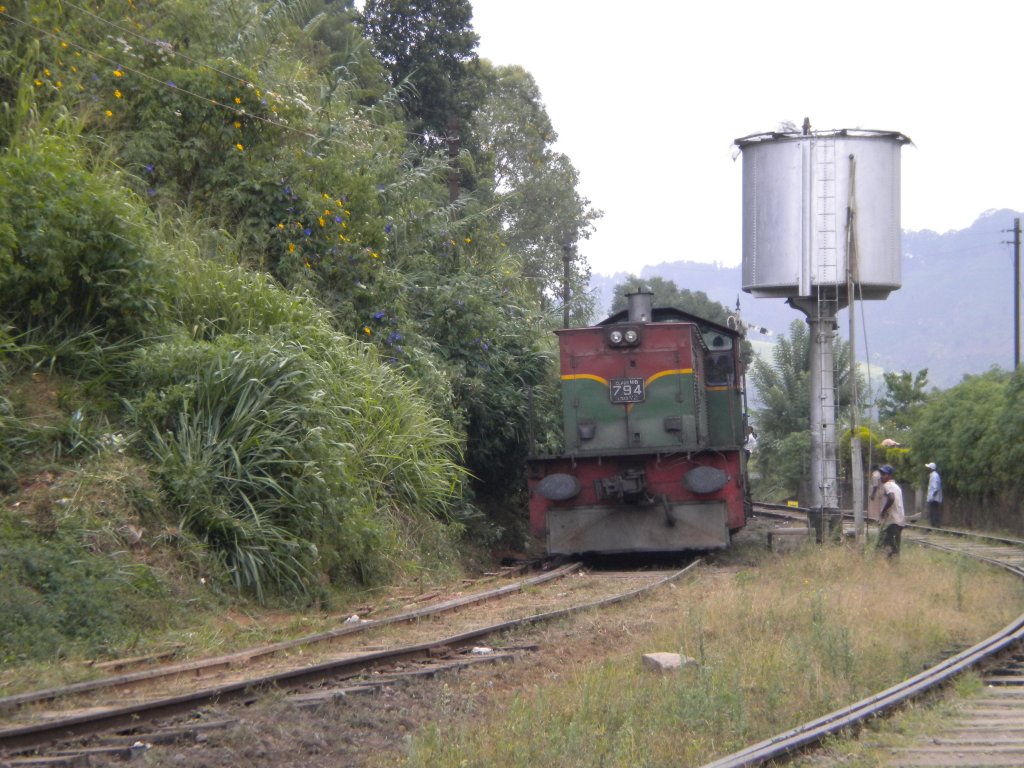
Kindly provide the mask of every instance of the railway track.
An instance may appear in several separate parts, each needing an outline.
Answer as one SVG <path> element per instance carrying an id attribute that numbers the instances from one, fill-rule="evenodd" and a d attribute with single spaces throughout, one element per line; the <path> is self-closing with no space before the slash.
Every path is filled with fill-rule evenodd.
<path id="1" fill-rule="evenodd" d="M 955 676 L 971 668 L 985 669 L 986 696 L 965 703 L 962 713 L 947 724 L 941 737 L 933 737 L 917 745 L 890 751 L 882 757 L 882 764 L 898 767 L 927 766 L 938 768 L 1024 765 L 1024 637 L 1024 615 L 1020 616 L 999 632 L 888 689 L 703 766 L 707 768 L 743 768 L 784 760 L 821 743 L 826 737 L 857 732 L 867 722 L 948 683 Z M 909 524 L 903 535 L 904 542 L 976 559 L 1009 570 L 1024 579 L 1024 541 L 951 530 L 937 530 Z M 800 510 L 776 507 L 765 511 L 798 520 Z"/>
<path id="2" fill-rule="evenodd" d="M 137 750 L 159 741 L 161 736 L 149 723 L 178 717 L 162 730 L 169 739 L 195 728 L 194 712 L 215 702 L 254 699 L 262 692 L 273 690 L 297 707 L 319 706 L 414 675 L 428 675 L 476 663 L 505 661 L 530 648 L 485 648 L 484 641 L 517 628 L 620 602 L 684 577 L 697 563 L 677 570 L 618 573 L 591 572 L 574 563 L 548 573 L 377 620 L 347 624 L 330 631 L 220 657 L 76 683 L 65 687 L 27 692 L 0 699 L 0 766 L 89 764 L 90 750 L 101 749 L 107 758 L 131 756 Z M 115 744 L 97 747 L 82 741 L 87 735 L 120 731 Z"/>
<path id="3" fill-rule="evenodd" d="M 593 574 L 573 565 L 554 573 L 455 598 L 379 620 L 342 626 L 328 632 L 236 654 L 237 659 L 208 659 L 170 675 L 175 665 L 165 665 L 152 672 L 153 683 L 143 683 L 132 673 L 86 684 L 93 689 L 39 691 L 0 700 L 0 765 L 86 765 L 127 759 L 165 742 L 202 739 L 209 730 L 234 726 L 230 718 L 196 719 L 190 715 L 211 702 L 233 699 L 247 703 L 271 689 L 290 707 L 320 707 L 329 702 L 351 702 L 355 693 L 375 691 L 415 675 L 431 675 L 469 665 L 509 661 L 535 649 L 521 646 L 483 648 L 488 638 L 525 624 L 558 618 L 577 611 L 623 600 L 682 577 L 686 572 Z M 866 721 L 927 693 L 968 668 L 986 669 L 986 696 L 966 705 L 958 722 L 950 721 L 942 735 L 920 744 L 887 751 L 879 765 L 906 766 L 1024 765 L 1024 686 L 1019 679 L 1019 662 L 1002 659 L 1024 640 L 1023 616 L 1000 632 L 898 685 L 716 761 L 704 767 L 749 766 L 787 760 L 816 746 L 824 737 L 856 731 Z M 996 564 L 1024 576 L 1024 543 L 911 526 L 904 536 L 909 545 L 926 546 Z M 272 661 L 272 667 L 256 667 L 255 658 Z M 779 513 L 797 517 L 800 511 L 788 508 Z M 322 658 L 313 648 L 325 646 Z M 485 613 L 471 608 L 490 605 Z"/>

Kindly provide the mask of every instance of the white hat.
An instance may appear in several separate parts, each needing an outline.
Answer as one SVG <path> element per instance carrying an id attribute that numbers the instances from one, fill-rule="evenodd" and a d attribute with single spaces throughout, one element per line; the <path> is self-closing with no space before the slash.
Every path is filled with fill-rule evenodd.
<path id="1" fill-rule="evenodd" d="M 937 468 L 935 463 L 934 462 L 930 462 L 923 465 L 927 468 L 931 470 L 936 470 Z"/>

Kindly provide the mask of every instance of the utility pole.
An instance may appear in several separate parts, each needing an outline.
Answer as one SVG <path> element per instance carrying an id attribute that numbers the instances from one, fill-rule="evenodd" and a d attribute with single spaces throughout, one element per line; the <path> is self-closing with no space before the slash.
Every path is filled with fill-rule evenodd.
<path id="1" fill-rule="evenodd" d="M 562 245 L 563 252 L 563 328 L 569 328 L 570 322 L 570 283 L 571 269 L 572 247 L 570 243 L 567 242 Z"/>
<path id="2" fill-rule="evenodd" d="M 860 409 L 856 347 L 856 301 L 860 278 L 858 244 L 856 236 L 855 183 L 854 185 L 856 165 L 854 155 L 849 154 L 849 188 L 847 214 L 847 292 L 849 312 L 850 378 L 852 385 L 851 410 L 851 472 L 852 498 L 856 536 L 857 540 L 863 549 L 866 542 L 863 465 L 859 421 Z"/>
<path id="3" fill-rule="evenodd" d="M 1014 219 L 1014 278 L 1013 282 L 1014 290 L 1014 370 L 1019 369 L 1021 348 L 1020 341 L 1021 322 L 1020 311 L 1020 299 L 1021 295 L 1020 282 L 1021 223 L 1019 217 Z"/>

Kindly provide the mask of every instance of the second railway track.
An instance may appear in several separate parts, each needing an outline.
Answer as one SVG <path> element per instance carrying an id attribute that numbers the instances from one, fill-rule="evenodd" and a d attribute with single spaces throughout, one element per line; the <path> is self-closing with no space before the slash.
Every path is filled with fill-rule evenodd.
<path id="1" fill-rule="evenodd" d="M 522 625 L 556 619 L 579 611 L 619 602 L 683 577 L 692 566 L 668 571 L 643 571 L 624 573 L 593 573 L 571 564 L 547 574 L 374 621 L 342 626 L 332 631 L 220 657 L 40 691 L 30 691 L 0 700 L 0 760 L 25 762 L 19 755 L 34 754 L 85 735 L 129 726 L 138 730 L 145 721 L 193 711 L 209 703 L 253 695 L 256 690 L 290 690 L 296 704 L 333 698 L 330 685 L 343 692 L 366 683 L 349 682 L 368 670 L 446 656 Z M 448 666 L 467 662 L 448 660 Z"/>
<path id="2" fill-rule="evenodd" d="M 1002 690 L 978 701 L 965 703 L 965 717 L 954 717 L 947 723 L 946 736 L 932 737 L 916 745 L 900 748 L 884 755 L 878 764 L 895 767 L 928 766 L 935 768 L 980 768 L 986 766 L 1024 766 L 1024 667 L 1011 661 L 1024 655 L 1024 618 L 1023 614 L 1003 628 L 982 641 L 883 691 L 707 764 L 702 768 L 745 768 L 785 760 L 822 742 L 826 737 L 857 732 L 869 721 L 946 684 L 955 676 L 970 669 L 992 668 L 1009 674 L 985 676 L 990 687 Z M 904 542 L 978 560 L 1007 570 L 1024 579 L 1024 541 L 953 530 L 939 530 L 910 524 L 904 534 Z M 777 512 L 787 517 L 799 516 L 797 511 L 778 508 Z M 814 765 L 828 765 L 827 759 L 816 759 Z"/>

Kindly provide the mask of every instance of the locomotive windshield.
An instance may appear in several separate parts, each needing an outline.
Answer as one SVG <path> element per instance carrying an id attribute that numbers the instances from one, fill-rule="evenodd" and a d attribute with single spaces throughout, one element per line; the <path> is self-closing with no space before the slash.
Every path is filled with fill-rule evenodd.
<path id="1" fill-rule="evenodd" d="M 703 339 L 708 349 L 714 352 L 718 351 L 731 350 L 733 347 L 733 339 L 729 336 L 723 333 L 713 330 L 704 330 L 702 334 Z"/>

